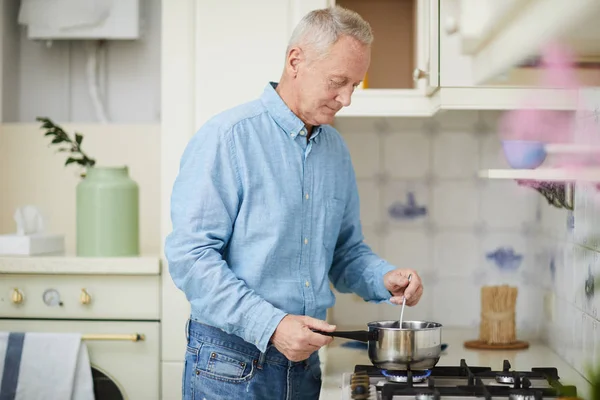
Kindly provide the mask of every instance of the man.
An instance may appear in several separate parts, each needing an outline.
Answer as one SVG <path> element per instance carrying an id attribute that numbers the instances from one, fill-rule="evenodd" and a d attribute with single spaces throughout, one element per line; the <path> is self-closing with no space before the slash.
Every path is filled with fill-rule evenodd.
<path id="1" fill-rule="evenodd" d="M 186 295 L 191 304 L 191 315 L 187 328 L 188 340 L 183 381 L 184 399 L 319 399 L 321 376 L 317 350 L 333 339 L 312 330 L 334 331 L 335 327 L 322 320 L 335 300 L 329 281 L 341 292 L 355 292 L 367 301 L 401 303 L 404 295 L 410 307 L 418 302 L 423 290 L 418 274 L 413 270 L 397 269 L 374 254 L 363 241 L 359 213 L 359 201 L 355 177 L 349 153 L 340 135 L 330 126 L 341 107 L 349 105 L 352 92 L 366 74 L 370 60 L 371 28 L 358 14 L 336 7 L 311 12 L 299 23 L 289 42 L 284 69 L 279 84 L 269 83 L 260 98 L 221 113 L 203 125 L 189 143 L 183 155 L 172 195 L 173 232 L 167 238 L 165 251 L 173 281 Z"/>

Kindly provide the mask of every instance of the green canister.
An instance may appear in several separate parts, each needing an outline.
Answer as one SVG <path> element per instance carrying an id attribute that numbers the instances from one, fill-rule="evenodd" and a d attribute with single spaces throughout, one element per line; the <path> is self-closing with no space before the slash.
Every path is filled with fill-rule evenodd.
<path id="1" fill-rule="evenodd" d="M 136 182 L 130 178 L 127 165 L 120 167 L 92 167 L 87 169 L 85 178 L 77 185 L 76 194 L 76 242 L 77 256 L 86 257 L 108 257 L 135 256 L 139 255 L 139 188 Z"/>

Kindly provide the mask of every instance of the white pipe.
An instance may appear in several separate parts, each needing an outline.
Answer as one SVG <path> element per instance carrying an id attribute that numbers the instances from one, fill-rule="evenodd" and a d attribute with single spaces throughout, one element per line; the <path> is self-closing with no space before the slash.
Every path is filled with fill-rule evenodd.
<path id="1" fill-rule="evenodd" d="M 98 42 L 91 41 L 89 42 L 85 42 L 84 45 L 87 55 L 86 72 L 89 92 L 95 111 L 98 120 L 103 123 L 108 123 L 108 118 L 99 94 L 98 76 L 97 59 L 97 53 L 99 45 Z"/>

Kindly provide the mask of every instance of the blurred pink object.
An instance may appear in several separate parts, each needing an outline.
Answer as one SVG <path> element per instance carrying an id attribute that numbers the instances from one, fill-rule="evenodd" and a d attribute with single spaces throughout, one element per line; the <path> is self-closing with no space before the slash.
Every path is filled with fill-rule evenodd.
<path id="1" fill-rule="evenodd" d="M 537 142 L 541 144 L 556 143 L 563 144 L 574 143 L 575 135 L 575 113 L 570 111 L 543 110 L 536 107 L 537 101 L 536 96 L 542 96 L 546 94 L 537 92 L 533 96 L 526 100 L 523 108 L 506 112 L 499 121 L 499 136 L 504 141 L 518 141 Z M 552 42 L 543 48 L 540 70 L 542 71 L 541 88 L 565 89 L 575 105 L 577 99 L 577 92 L 580 87 L 575 75 L 573 54 L 568 48 Z M 576 157 L 553 157 L 552 161 L 553 167 L 577 167 Z M 506 158 L 510 158 L 510 154 L 505 154 Z M 504 149 L 511 148 L 505 144 Z"/>

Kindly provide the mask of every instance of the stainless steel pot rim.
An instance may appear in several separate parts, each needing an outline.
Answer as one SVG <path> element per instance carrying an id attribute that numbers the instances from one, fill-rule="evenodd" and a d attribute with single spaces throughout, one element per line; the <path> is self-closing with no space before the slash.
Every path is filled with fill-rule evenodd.
<path id="1" fill-rule="evenodd" d="M 403 327 L 399 326 L 399 320 L 384 320 L 382 321 L 373 321 L 368 323 L 367 326 L 370 328 L 375 328 L 379 330 L 402 331 L 430 331 L 437 330 L 443 327 L 442 323 L 431 321 L 414 321 L 416 320 L 408 321 L 403 321 Z"/>

